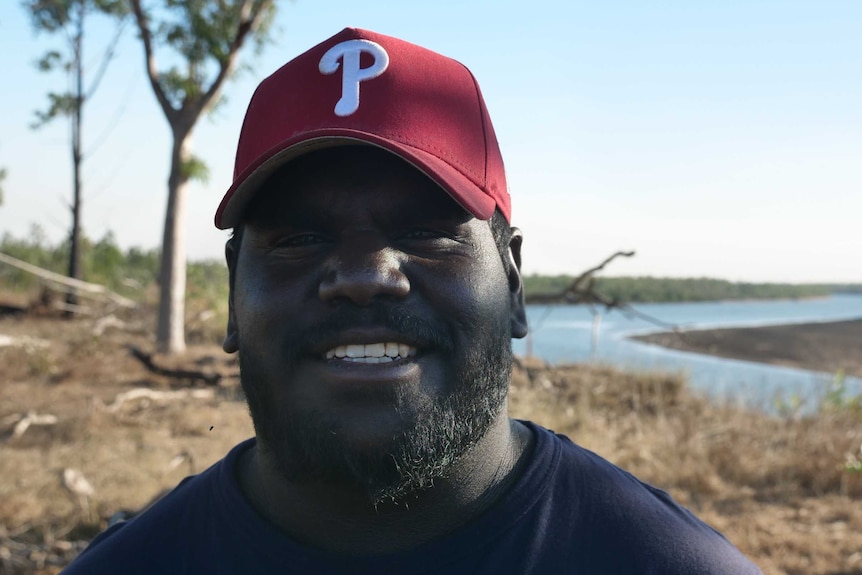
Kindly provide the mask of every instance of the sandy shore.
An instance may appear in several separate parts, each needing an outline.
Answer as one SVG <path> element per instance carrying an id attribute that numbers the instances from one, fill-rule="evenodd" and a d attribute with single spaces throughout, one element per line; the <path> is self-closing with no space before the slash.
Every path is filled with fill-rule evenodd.
<path id="1" fill-rule="evenodd" d="M 633 337 L 633 339 L 685 351 L 832 373 L 842 370 L 848 375 L 862 377 L 862 319 L 846 321 L 767 326 L 762 327 L 694 330 L 679 333 L 665 332 Z"/>

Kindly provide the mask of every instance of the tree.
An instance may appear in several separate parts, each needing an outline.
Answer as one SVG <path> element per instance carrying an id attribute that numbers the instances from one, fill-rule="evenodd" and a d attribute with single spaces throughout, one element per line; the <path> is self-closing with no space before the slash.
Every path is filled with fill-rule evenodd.
<path id="1" fill-rule="evenodd" d="M 69 118 L 71 126 L 71 146 L 73 170 L 73 183 L 72 220 L 68 266 L 68 277 L 81 280 L 81 238 L 82 192 L 81 170 L 84 159 L 82 144 L 83 111 L 86 103 L 97 89 L 111 60 L 122 29 L 126 11 L 123 0 L 26 0 L 22 3 L 30 16 L 33 27 L 38 32 L 46 32 L 61 35 L 66 43 L 66 55 L 51 49 L 37 62 L 37 67 L 45 73 L 59 68 L 69 75 L 71 87 L 69 91 L 59 93 L 53 92 L 48 93 L 49 105 L 46 111 L 36 111 L 37 121 L 33 127 L 38 128 L 59 117 Z M 115 36 L 110 41 L 101 59 L 99 67 L 90 85 L 85 88 L 84 40 L 87 20 L 95 12 L 119 17 Z M 73 289 L 67 293 L 66 304 L 77 305 L 77 295 Z"/>
<path id="2" fill-rule="evenodd" d="M 5 179 L 7 175 L 7 170 L 4 168 L 0 168 L 0 205 L 2 205 L 3 201 L 3 191 L 2 184 Z"/>
<path id="3" fill-rule="evenodd" d="M 167 204 L 162 246 L 162 259 L 160 267 L 160 297 L 157 332 L 157 346 L 162 353 L 178 353 L 185 349 L 184 321 L 186 268 L 185 247 L 185 199 L 187 184 L 192 179 L 205 179 L 207 175 L 206 165 L 191 153 L 192 133 L 197 121 L 218 103 L 224 84 L 237 69 L 238 53 L 250 37 L 259 49 L 268 37 L 270 25 L 275 12 L 275 0 L 155 0 L 145 4 L 145 0 L 130 0 L 144 52 L 146 71 L 152 89 L 170 127 L 172 140 Z M 155 54 L 156 44 L 173 52 L 172 61 L 180 62 L 165 71 L 158 71 Z"/>

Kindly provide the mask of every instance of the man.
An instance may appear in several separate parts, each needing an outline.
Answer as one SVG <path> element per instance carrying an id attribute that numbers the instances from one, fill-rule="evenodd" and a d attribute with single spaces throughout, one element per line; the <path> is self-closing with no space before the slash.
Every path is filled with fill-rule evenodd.
<path id="1" fill-rule="evenodd" d="M 230 312 L 224 349 L 239 353 L 242 383 L 257 434 L 204 473 L 188 479 L 144 514 L 99 536 L 67 573 L 311 573 L 571 574 L 576 573 L 715 573 L 739 575 L 760 572 L 725 539 L 667 496 L 567 440 L 532 423 L 510 420 L 505 403 L 512 365 L 511 338 L 527 334 L 520 266 L 521 231 L 509 226 L 510 205 L 500 150 L 477 83 L 464 65 L 401 40 L 361 30 L 346 29 L 283 66 L 260 85 L 250 104 L 238 145 L 234 181 L 216 213 L 216 226 L 235 230 L 225 249 L 230 273 Z"/>

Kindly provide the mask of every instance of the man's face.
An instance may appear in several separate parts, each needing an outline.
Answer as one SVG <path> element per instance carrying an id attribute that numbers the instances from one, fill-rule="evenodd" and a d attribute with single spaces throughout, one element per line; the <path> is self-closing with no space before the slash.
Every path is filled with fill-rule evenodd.
<path id="1" fill-rule="evenodd" d="M 279 472 L 290 481 L 329 481 L 356 486 L 376 502 L 425 488 L 477 441 L 503 412 L 512 363 L 510 338 L 523 313 L 516 266 L 507 275 L 488 223 L 473 218 L 428 178 L 398 158 L 372 147 L 349 147 L 314 153 L 294 162 L 267 183 L 247 210 L 241 243 L 232 272 L 231 311 L 226 348 L 239 347 L 242 380 L 257 433 L 259 449 L 277 464 Z"/>

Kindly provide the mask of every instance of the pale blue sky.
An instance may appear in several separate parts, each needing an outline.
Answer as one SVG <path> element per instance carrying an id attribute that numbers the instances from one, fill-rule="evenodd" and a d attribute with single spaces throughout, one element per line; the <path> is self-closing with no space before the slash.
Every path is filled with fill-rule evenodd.
<path id="1" fill-rule="evenodd" d="M 190 258 L 221 257 L 225 233 L 213 229 L 212 216 L 231 179 L 235 144 L 247 102 L 257 82 L 292 57 L 347 26 L 365 27 L 420 44 L 465 62 L 479 80 L 498 133 L 513 196 L 513 222 L 525 232 L 524 267 L 527 273 L 578 273 L 618 249 L 636 249 L 637 257 L 612 264 L 612 275 L 708 276 L 750 281 L 862 281 L 862 2 L 855 0 L 684 0 L 657 2 L 505 1 L 453 0 L 413 2 L 281 0 L 275 42 L 253 61 L 253 70 L 227 86 L 228 102 L 211 118 L 202 121 L 195 134 L 195 150 L 211 167 L 209 184 L 194 184 L 189 194 L 188 243 Z M 143 75 L 140 47 L 129 33 L 98 94 L 86 111 L 85 140 L 93 151 L 85 168 L 84 226 L 91 238 L 113 229 L 121 245 L 157 246 L 161 238 L 168 166 L 169 132 Z M 38 221 L 55 240 L 67 233 L 71 192 L 68 129 L 62 122 L 35 132 L 28 127 L 47 90 L 63 87 L 63 77 L 36 73 L 32 63 L 54 40 L 34 35 L 17 0 L 0 5 L 0 49 L 4 81 L 0 96 L 0 165 L 8 169 L 0 229 L 21 236 Z"/>

